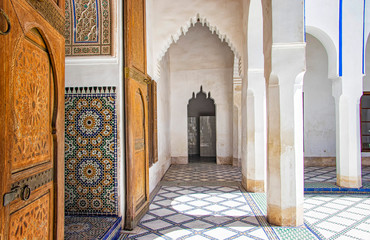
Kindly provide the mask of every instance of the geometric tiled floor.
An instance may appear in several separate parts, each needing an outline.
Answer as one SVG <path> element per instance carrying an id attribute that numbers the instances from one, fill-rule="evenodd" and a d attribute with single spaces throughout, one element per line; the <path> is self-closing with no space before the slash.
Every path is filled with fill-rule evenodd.
<path id="1" fill-rule="evenodd" d="M 117 239 L 119 234 L 120 228 L 121 218 L 117 217 L 88 216 L 65 216 L 65 240 L 88 240 L 103 239 L 101 240 L 110 239 Z"/>
<path id="2" fill-rule="evenodd" d="M 310 195 L 305 195 L 304 212 L 304 218 L 308 227 L 312 229 L 317 235 L 323 239 L 370 239 L 370 200 L 369 195 L 350 195 L 346 194 L 342 195 Z"/>
<path id="3" fill-rule="evenodd" d="M 220 165 L 209 163 L 192 163 L 185 165 L 171 165 L 169 169 L 165 175 L 162 181 L 167 182 L 175 181 L 176 182 L 192 182 L 196 183 L 203 182 L 241 182 L 241 173 L 240 168 L 229 165 Z"/>
<path id="4" fill-rule="evenodd" d="M 124 235 L 119 239 L 226 239 L 288 239 L 298 239 L 303 236 L 306 239 L 317 239 L 313 233 L 304 226 L 297 228 L 285 228 L 271 227 L 262 216 L 261 210 L 252 198 L 254 197 L 258 200 L 262 196 L 253 196 L 253 194 L 242 192 L 239 187 L 211 186 L 204 187 L 184 186 L 162 186 L 150 206 L 150 210 L 144 217 L 139 225 L 138 233 L 130 235 Z"/>
<path id="5" fill-rule="evenodd" d="M 149 212 L 144 216 L 137 229 L 131 234 L 122 234 L 120 239 L 365 239 L 370 240 L 370 200 L 369 195 L 352 195 L 344 194 L 338 195 L 306 194 L 304 206 L 305 212 L 305 224 L 296 228 L 286 228 L 270 226 L 266 220 L 266 195 L 262 193 L 247 193 L 240 186 L 240 170 L 235 167 L 222 165 L 199 163 L 200 164 L 172 165 L 162 180 L 160 188 L 151 203 Z M 321 174 L 314 174 L 313 169 L 306 168 L 306 181 L 326 181 L 335 182 L 335 168 L 334 172 L 334 179 L 330 176 L 334 169 L 326 168 L 317 168 Z M 368 174 L 363 178 L 368 180 Z M 369 167 L 364 172 L 368 173 Z M 321 176 L 326 174 L 327 178 Z"/>
<path id="6" fill-rule="evenodd" d="M 304 172 L 304 176 L 305 182 L 336 182 L 336 168 L 334 167 L 305 167 Z M 370 166 L 366 166 L 368 167 L 362 167 L 362 181 L 365 182 L 370 182 Z"/>
<path id="7" fill-rule="evenodd" d="M 234 167 L 230 165 L 220 165 L 205 163 L 191 163 L 193 164 L 181 165 L 172 165 L 167 172 L 162 181 L 167 182 L 173 181 L 180 182 L 192 182 L 196 183 L 201 182 L 241 182 L 241 175 L 240 168 Z M 304 167 L 304 182 L 336 182 L 336 167 Z M 370 166 L 362 167 L 362 182 L 370 182 Z"/>

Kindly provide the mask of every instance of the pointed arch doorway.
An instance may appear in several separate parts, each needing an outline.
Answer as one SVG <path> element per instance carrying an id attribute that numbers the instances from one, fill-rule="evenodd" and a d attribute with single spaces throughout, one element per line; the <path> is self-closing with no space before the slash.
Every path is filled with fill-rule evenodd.
<path id="1" fill-rule="evenodd" d="M 188 124 L 188 158 L 190 163 L 195 162 L 209 162 L 216 163 L 216 109 L 214 101 L 211 97 L 210 91 L 208 95 L 203 91 L 203 87 L 201 85 L 200 90 L 196 95 L 193 91 L 193 96 L 189 100 L 187 108 Z"/>

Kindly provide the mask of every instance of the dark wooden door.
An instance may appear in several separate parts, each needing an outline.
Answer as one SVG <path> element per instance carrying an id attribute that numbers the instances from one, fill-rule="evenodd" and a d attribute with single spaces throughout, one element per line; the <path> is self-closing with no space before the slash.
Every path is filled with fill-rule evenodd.
<path id="1" fill-rule="evenodd" d="M 124 9 L 125 22 L 124 29 L 125 59 L 125 112 L 126 150 L 126 205 L 125 228 L 129 230 L 133 229 L 137 224 L 141 217 L 147 212 L 149 205 L 149 183 L 148 178 L 149 170 L 148 125 L 149 114 L 148 107 L 148 85 L 151 81 L 147 75 L 146 70 L 145 13 L 145 0 L 125 0 Z"/>
<path id="2" fill-rule="evenodd" d="M 1 0 L 0 5 L 0 77 L 0 180 L 1 203 L 0 208 L 0 239 L 64 239 L 64 163 L 64 55 L 63 16 L 64 2 L 54 0 L 37 1 L 29 0 Z"/>

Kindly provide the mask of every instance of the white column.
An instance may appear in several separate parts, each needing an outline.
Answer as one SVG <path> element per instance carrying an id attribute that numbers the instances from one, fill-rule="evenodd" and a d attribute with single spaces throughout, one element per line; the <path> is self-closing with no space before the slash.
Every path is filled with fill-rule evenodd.
<path id="1" fill-rule="evenodd" d="M 263 25 L 262 6 L 260 0 L 251 0 L 249 8 L 248 29 L 248 60 L 247 83 L 244 81 L 245 89 L 244 93 L 246 95 L 242 105 L 245 111 L 243 118 L 243 134 L 246 134 L 243 138 L 242 152 L 244 153 L 242 159 L 242 184 L 245 189 L 250 192 L 264 192 L 266 188 L 265 175 L 266 177 L 266 143 L 267 139 L 266 132 L 266 102 L 264 70 L 263 41 Z"/>
<path id="2" fill-rule="evenodd" d="M 248 82 L 246 116 L 246 121 L 247 135 L 246 144 L 242 146 L 246 148 L 245 155 L 246 168 L 242 168 L 242 184 L 245 189 L 250 192 L 265 192 L 266 160 L 266 105 L 265 82 L 263 69 L 257 69 L 251 70 L 248 71 Z"/>
<path id="3" fill-rule="evenodd" d="M 272 49 L 272 72 L 269 80 L 267 105 L 268 113 L 268 136 L 267 199 L 267 214 L 268 220 L 271 224 L 283 226 L 297 226 L 303 224 L 303 191 L 304 187 L 303 178 L 303 118 L 302 97 L 303 77 L 305 69 L 305 43 L 290 44 L 273 44 Z"/>
<path id="4" fill-rule="evenodd" d="M 264 16 L 264 41 L 269 42 L 268 30 L 271 30 L 271 71 L 268 82 L 267 95 L 268 137 L 267 144 L 267 218 L 271 224 L 282 226 L 297 226 L 303 224 L 303 206 L 304 198 L 303 191 L 304 187 L 303 178 L 303 113 L 302 98 L 303 78 L 305 70 L 305 44 L 303 40 L 304 31 L 303 0 L 288 1 L 284 0 L 271 0 L 271 17 L 269 21 L 268 10 Z M 265 7 L 269 6 L 268 1 L 264 1 Z M 264 59 L 268 63 L 269 59 Z"/>
<path id="5" fill-rule="evenodd" d="M 353 78 L 348 78 L 340 77 L 333 80 L 333 95 L 335 99 L 336 123 L 336 157 L 337 179 L 337 185 L 341 187 L 354 188 L 362 187 L 361 174 L 361 145 L 360 122 L 360 115 L 359 108 L 362 91 L 354 92 L 356 91 L 348 91 L 349 86 L 345 87 L 346 83 L 348 84 L 355 81 Z"/>
<path id="6" fill-rule="evenodd" d="M 336 160 L 337 170 L 337 185 L 342 187 L 357 188 L 362 186 L 361 179 L 361 144 L 359 104 L 362 93 L 362 68 L 363 8 L 363 1 L 343 0 L 341 16 L 342 30 L 342 46 L 340 50 L 341 55 L 339 59 L 339 72 L 341 76 L 333 81 L 333 95 L 335 99 L 336 111 L 336 150 L 337 156 Z"/>

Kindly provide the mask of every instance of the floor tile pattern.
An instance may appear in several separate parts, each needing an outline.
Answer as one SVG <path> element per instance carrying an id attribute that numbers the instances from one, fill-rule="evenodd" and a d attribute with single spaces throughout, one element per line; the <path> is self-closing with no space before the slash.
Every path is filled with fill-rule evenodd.
<path id="1" fill-rule="evenodd" d="M 271 227 L 267 222 L 260 207 L 254 201 L 249 193 L 243 192 L 237 187 L 213 186 L 202 187 L 186 186 L 163 186 L 157 194 L 150 206 L 150 210 L 144 217 L 139 225 L 138 234 L 122 235 L 120 239 L 288 239 L 297 239 L 298 236 L 305 236 L 305 239 L 317 239 L 305 226 L 297 228 L 285 228 Z"/>
<path id="2" fill-rule="evenodd" d="M 118 238 L 117 234 L 120 230 L 120 226 L 121 218 L 115 217 L 104 217 L 82 216 L 65 216 L 65 240 L 82 240 L 80 239 L 89 240 L 99 240 L 114 239 Z"/>
<path id="3" fill-rule="evenodd" d="M 133 234 L 122 234 L 119 239 L 293 239 L 370 239 L 370 199 L 368 194 L 359 195 L 337 194 L 305 194 L 305 224 L 296 228 L 271 226 L 266 220 L 266 193 L 247 193 L 240 186 L 240 171 L 229 166 L 222 169 L 220 165 L 210 164 L 189 164 L 180 166 L 172 166 L 161 183 L 161 187 L 151 203 L 150 210 L 144 217 L 138 227 Z M 333 169 L 320 169 L 320 173 L 313 176 L 311 181 L 322 181 L 320 182 L 309 182 L 305 184 L 315 184 L 319 187 L 334 187 L 336 182 L 330 181 L 330 175 Z M 367 168 L 363 172 L 365 181 L 367 174 Z M 221 179 L 216 175 L 225 176 L 225 179 Z M 309 172 L 313 169 L 307 168 L 305 170 Z M 182 181 L 184 185 L 178 185 Z"/>
<path id="4" fill-rule="evenodd" d="M 90 93 L 82 93 L 86 90 L 81 88 L 76 91 L 67 91 L 65 98 L 65 211 L 67 215 L 81 214 L 96 215 L 117 215 L 118 211 L 117 192 L 117 126 L 115 104 L 116 94 L 107 90 L 107 88 L 93 88 L 87 89 Z"/>
<path id="5" fill-rule="evenodd" d="M 217 165 L 213 163 L 191 163 L 186 165 L 172 165 L 167 172 L 163 179 L 164 182 L 168 181 L 177 182 L 241 182 L 241 173 L 240 168 L 229 165 Z"/>
<path id="6" fill-rule="evenodd" d="M 369 195 L 325 195 L 321 194 L 321 195 L 310 194 L 305 196 L 304 211 L 305 221 L 308 227 L 318 236 L 322 239 L 362 239 L 366 240 L 370 239 L 370 200 Z"/>
<path id="7" fill-rule="evenodd" d="M 304 176 L 305 182 L 336 182 L 336 167 L 305 167 L 304 170 Z M 362 181 L 365 182 L 370 182 L 370 166 L 363 166 L 362 169 Z"/>

